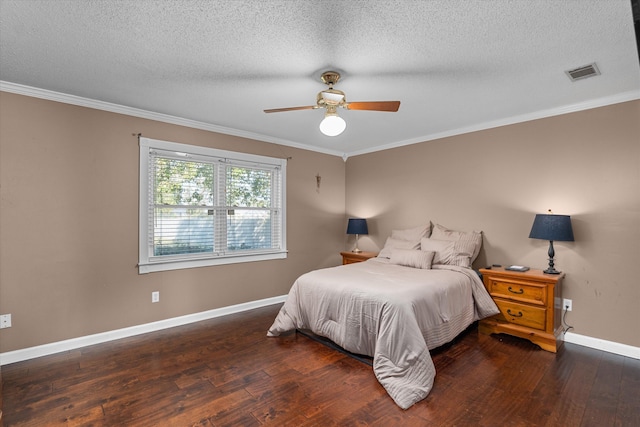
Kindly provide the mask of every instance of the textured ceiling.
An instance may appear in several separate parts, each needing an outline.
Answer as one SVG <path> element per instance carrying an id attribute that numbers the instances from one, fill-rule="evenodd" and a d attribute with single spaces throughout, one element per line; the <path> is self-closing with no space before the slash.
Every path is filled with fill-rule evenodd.
<path id="1" fill-rule="evenodd" d="M 352 155 L 488 127 L 640 98 L 640 72 L 630 0 L 559 0 L 327 1 L 186 1 L 48 0 L 14 1 L 0 0 L 0 89 L 19 92 L 35 88 L 193 121 L 193 126 L 340 155 Z M 399 113 L 338 110 L 347 123 L 347 130 L 339 137 L 322 136 L 317 127 L 324 114 L 319 110 L 265 114 L 262 109 L 314 105 L 317 92 L 326 88 L 319 79 L 322 70 L 340 70 L 343 79 L 335 86 L 346 93 L 348 101 L 401 100 Z M 572 83 L 564 72 L 596 61 L 602 75 Z"/>

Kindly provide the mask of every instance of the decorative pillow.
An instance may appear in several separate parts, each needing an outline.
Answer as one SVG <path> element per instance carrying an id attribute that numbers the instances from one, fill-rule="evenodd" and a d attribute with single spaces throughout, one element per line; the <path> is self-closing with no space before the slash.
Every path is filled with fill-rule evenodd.
<path id="1" fill-rule="evenodd" d="M 423 238 L 429 237 L 431 233 L 431 225 L 430 221 L 425 225 L 409 229 L 401 230 L 392 230 L 391 237 L 395 239 L 411 241 L 415 241 L 419 242 Z"/>
<path id="2" fill-rule="evenodd" d="M 421 251 L 431 251 L 435 252 L 432 264 L 450 265 L 471 268 L 471 253 L 464 248 L 460 241 L 455 241 L 439 240 L 431 238 L 423 238 L 421 241 Z"/>
<path id="3" fill-rule="evenodd" d="M 420 248 L 420 240 L 416 241 L 401 240 L 390 237 L 387 239 L 383 248 L 378 255 L 378 257 L 385 258 L 390 258 L 393 249 L 410 249 L 415 250 Z"/>
<path id="4" fill-rule="evenodd" d="M 448 229 L 437 223 L 433 228 L 431 238 L 439 240 L 455 241 L 459 242 L 458 248 L 464 249 L 464 251 L 471 253 L 471 263 L 476 259 L 480 251 L 482 244 L 482 232 L 480 231 L 465 232 Z"/>
<path id="5" fill-rule="evenodd" d="M 432 261 L 434 257 L 435 253 L 430 251 L 415 250 L 409 249 L 402 249 L 394 248 L 391 252 L 390 263 L 414 268 L 425 269 L 431 269 Z"/>

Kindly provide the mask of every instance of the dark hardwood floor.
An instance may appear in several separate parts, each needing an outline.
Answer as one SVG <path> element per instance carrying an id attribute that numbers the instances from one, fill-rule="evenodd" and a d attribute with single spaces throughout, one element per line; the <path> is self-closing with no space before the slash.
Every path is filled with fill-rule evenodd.
<path id="1" fill-rule="evenodd" d="M 453 342 L 432 352 L 437 371 L 434 388 L 427 398 L 405 411 L 396 406 L 377 381 L 370 366 L 297 333 L 277 338 L 266 338 L 266 332 L 279 309 L 278 305 L 9 365 L 2 366 L 4 425 L 9 426 L 73 425 L 100 426 L 258 426 L 262 425 L 303 426 L 640 426 L 640 361 L 567 343 L 557 354 L 545 352 L 527 341 L 502 335 L 481 336 L 473 326 Z"/>

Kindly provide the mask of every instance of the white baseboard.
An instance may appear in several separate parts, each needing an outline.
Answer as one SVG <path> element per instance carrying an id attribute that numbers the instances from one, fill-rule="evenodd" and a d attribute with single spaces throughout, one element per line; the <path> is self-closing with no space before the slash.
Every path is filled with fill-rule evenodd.
<path id="1" fill-rule="evenodd" d="M 285 302 L 286 295 L 284 295 L 235 305 L 187 315 L 111 331 L 42 345 L 8 352 L 0 353 L 0 365 L 5 365 L 44 356 L 119 339 L 147 333 L 232 314 L 266 306 Z"/>
<path id="2" fill-rule="evenodd" d="M 564 341 L 575 344 L 628 357 L 636 359 L 640 359 L 640 347 L 635 347 L 628 345 L 591 337 L 568 332 L 564 336 Z"/>
<path id="3" fill-rule="evenodd" d="M 57 342 L 18 350 L 0 353 L 0 365 L 5 365 L 61 352 L 73 350 L 83 347 L 174 327 L 267 306 L 284 302 L 287 295 L 283 295 L 202 312 L 116 330 Z M 640 348 L 568 332 L 564 336 L 564 341 L 575 344 L 640 360 Z"/>

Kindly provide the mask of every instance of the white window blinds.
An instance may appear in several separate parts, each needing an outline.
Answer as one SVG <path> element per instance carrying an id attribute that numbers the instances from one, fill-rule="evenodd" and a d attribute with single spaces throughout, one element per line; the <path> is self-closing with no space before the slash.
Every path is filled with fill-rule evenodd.
<path id="1" fill-rule="evenodd" d="M 140 204 L 140 273 L 170 269 L 279 258 L 286 257 L 284 199 L 286 160 L 278 159 L 140 138 L 141 161 Z"/>

